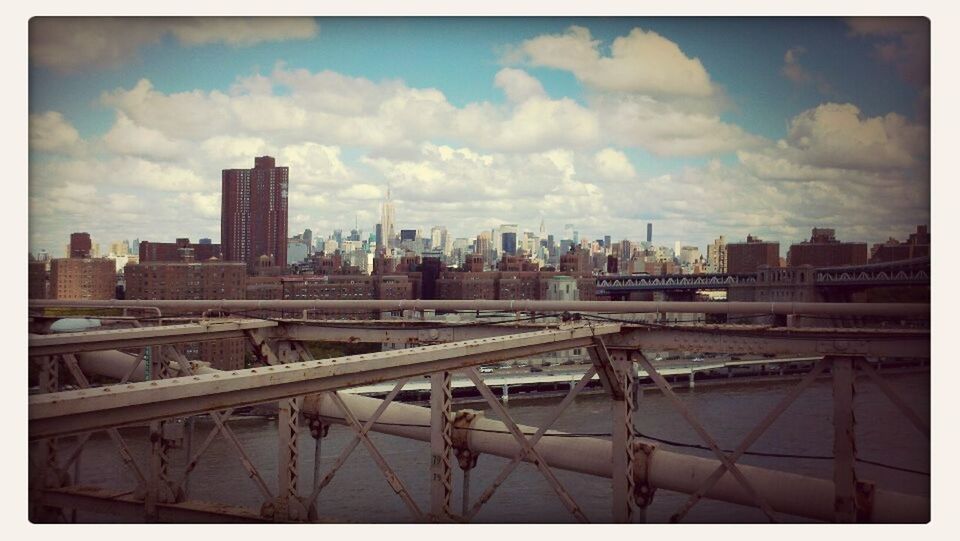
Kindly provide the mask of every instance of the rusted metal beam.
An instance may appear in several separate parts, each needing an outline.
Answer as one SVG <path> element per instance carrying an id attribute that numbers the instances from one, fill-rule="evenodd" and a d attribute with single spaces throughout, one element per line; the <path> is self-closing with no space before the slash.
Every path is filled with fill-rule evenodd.
<path id="1" fill-rule="evenodd" d="M 743 487 L 753 500 L 756 505 L 761 509 L 771 522 L 777 521 L 772 508 L 769 504 L 742 472 L 723 452 L 712 437 L 704 428 L 697 418 L 673 391 L 669 383 L 657 371 L 641 352 L 636 357 L 647 373 L 677 410 L 717 457 L 725 468 Z"/>
<path id="2" fill-rule="evenodd" d="M 599 379 L 603 387 L 611 396 L 615 400 L 623 400 L 622 382 L 615 368 L 614 368 L 612 359 L 602 339 L 598 337 L 594 341 L 593 347 L 587 348 L 587 352 L 596 371 Z"/>
<path id="3" fill-rule="evenodd" d="M 856 522 L 857 515 L 856 500 L 856 484 L 855 459 L 856 455 L 855 440 L 855 425 L 853 408 L 854 388 L 853 357 L 829 357 L 833 379 L 833 423 L 834 433 L 833 452 L 834 458 L 833 465 L 835 522 Z"/>
<path id="4" fill-rule="evenodd" d="M 143 521 L 143 502 L 128 493 L 92 487 L 65 487 L 44 490 L 40 496 L 42 504 L 47 506 L 79 510 L 94 513 L 106 513 L 113 517 L 124 518 L 135 521 Z M 267 521 L 257 513 L 248 509 L 219 503 L 189 501 L 177 503 L 157 503 L 157 522 L 180 523 L 239 522 L 259 523 Z"/>
<path id="5" fill-rule="evenodd" d="M 426 310 L 458 310 L 518 312 L 522 311 L 549 312 L 658 313 L 690 313 L 784 315 L 792 314 L 809 315 L 868 315 L 929 318 L 931 305 L 919 303 L 846 303 L 784 302 L 731 302 L 581 301 L 491 300 L 150 300 L 146 301 L 128 300 L 82 301 L 51 300 L 30 300 L 29 308 L 64 307 L 91 307 L 104 308 L 149 307 L 168 309 L 239 311 L 262 310 L 287 310 L 291 311 L 345 309 L 390 311 L 403 310 L 421 311 Z"/>
<path id="6" fill-rule="evenodd" d="M 582 523 L 589 522 L 582 510 L 566 490 L 557 478 L 546 461 L 524 434 L 501 404 L 497 398 L 483 381 L 476 369 L 470 367 L 466 372 L 488 404 L 500 419 L 520 446 L 519 456 L 529 458 L 540 471 L 566 508 Z"/>
<path id="7" fill-rule="evenodd" d="M 205 323 L 193 323 L 174 325 L 65 333 L 42 335 L 30 335 L 28 343 L 30 356 L 47 355 L 130 348 L 233 338 L 243 338 L 246 330 L 267 328 L 276 326 L 276 322 L 254 319 L 222 321 L 209 320 Z"/>
<path id="8" fill-rule="evenodd" d="M 495 479 L 481 495 L 473 506 L 467 511 L 466 498 L 464 498 L 464 508 L 463 515 L 468 520 L 472 519 L 513 471 L 521 461 L 534 459 L 522 447 L 507 465 L 503 468 Z M 551 415 L 538 429 L 529 440 L 530 447 L 535 448 L 539 441 L 594 376 L 595 368 L 591 367 L 571 390 L 567 394 L 559 405 L 555 407 Z M 465 472 L 470 470 L 465 468 Z"/>
<path id="9" fill-rule="evenodd" d="M 694 352 L 722 352 L 736 354 L 776 354 L 806 356 L 819 356 L 835 354 L 850 354 L 881 357 L 930 357 L 930 335 L 928 330 L 870 329 L 844 329 L 746 328 L 742 326 L 691 326 L 667 328 L 647 328 L 624 325 L 621 333 L 603 338 L 609 351 L 642 349 L 649 350 L 680 350 Z"/>
<path id="10" fill-rule="evenodd" d="M 52 435 L 69 434 L 276 400 L 421 375 L 588 345 L 594 337 L 619 332 L 618 323 L 569 328 L 344 357 L 164 380 L 34 396 L 29 399 L 29 429 L 31 439 Z"/>
<path id="11" fill-rule="evenodd" d="M 452 465 L 452 404 L 451 373 L 447 371 L 430 374 L 431 392 L 430 396 L 431 414 L 431 439 L 430 444 L 431 454 L 430 477 L 430 513 L 434 521 L 447 521 L 452 515 L 452 496 L 453 488 Z"/>

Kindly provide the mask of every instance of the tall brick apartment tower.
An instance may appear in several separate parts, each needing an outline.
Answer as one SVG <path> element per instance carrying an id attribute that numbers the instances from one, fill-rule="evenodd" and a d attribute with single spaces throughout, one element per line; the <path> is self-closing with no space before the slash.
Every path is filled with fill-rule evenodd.
<path id="1" fill-rule="evenodd" d="M 251 270 L 258 259 L 264 255 L 270 257 L 274 266 L 282 267 L 286 265 L 287 252 L 288 182 L 289 167 L 276 167 L 274 158 L 269 156 L 255 157 L 254 169 L 226 169 L 222 171 L 221 245 L 224 259 L 230 261 L 244 261 Z"/>

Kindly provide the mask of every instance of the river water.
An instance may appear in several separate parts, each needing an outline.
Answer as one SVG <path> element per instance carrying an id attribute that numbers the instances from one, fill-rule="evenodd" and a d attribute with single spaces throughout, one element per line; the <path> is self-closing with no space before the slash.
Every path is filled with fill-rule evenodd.
<path id="1" fill-rule="evenodd" d="M 857 379 L 855 405 L 857 457 L 916 470 L 930 472 L 930 444 L 871 382 Z M 321 516 L 341 520 L 371 523 L 411 521 L 410 514 L 361 444 L 321 494 L 317 505 Z M 722 448 L 733 449 L 795 382 L 778 383 L 733 383 L 678 392 Z M 832 455 L 832 402 L 830 382 L 826 379 L 809 388 L 750 449 L 754 451 L 812 455 Z M 575 521 L 541 474 L 532 464 L 521 463 L 475 518 L 475 522 L 558 523 Z M 261 493 L 242 468 L 236 451 L 222 436 L 217 436 L 190 478 L 190 499 L 219 502 L 259 509 Z M 373 433 L 371 438 L 423 511 L 429 510 L 429 475 L 430 451 L 427 443 Z M 80 464 L 80 484 L 133 489 L 134 482 L 105 433 L 98 433 L 86 444 Z M 276 494 L 277 420 L 242 418 L 229 423 L 273 493 Z M 647 391 L 638 404 L 635 420 L 639 432 L 679 442 L 703 443 L 661 393 Z M 592 522 L 611 522 L 611 480 L 557 470 L 555 474 Z M 552 428 L 573 433 L 610 433 L 611 401 L 600 394 L 577 398 Z M 884 489 L 929 496 L 930 477 L 858 463 L 857 478 L 875 481 Z M 702 499 L 688 514 L 685 522 L 765 522 L 765 517 L 755 508 Z M 773 458 L 746 456 L 742 463 L 831 479 L 833 466 L 830 460 Z M 887 376 L 909 404 L 924 418 L 929 420 L 929 373 Z M 516 422 L 539 427 L 560 400 L 517 400 L 514 396 L 507 409 Z M 471 475 L 471 499 L 478 497 L 506 463 L 506 459 L 482 455 Z M 647 522 L 666 522 L 688 496 L 659 490 L 647 512 Z M 322 442 L 321 469 L 325 474 L 353 433 L 345 426 L 333 426 Z M 305 428 L 300 438 L 300 493 L 309 493 L 313 473 L 314 441 Z M 147 466 L 148 446 L 144 429 L 130 429 L 123 432 L 142 469 Z M 197 425 L 193 445 L 198 447 L 213 425 L 204 418 Z M 458 466 L 454 468 L 454 508 L 459 512 L 462 478 Z M 118 520 L 108 515 L 80 514 L 80 521 L 111 522 Z M 713 453 L 695 449 L 664 448 L 707 457 Z M 174 453 L 174 465 L 185 462 L 183 450 Z M 781 520 L 802 523 L 805 519 L 781 515 Z M 488 417 L 497 418 L 491 410 L 484 411 Z M 69 438 L 62 449 L 72 449 Z M 173 466 L 176 478 L 181 468 Z"/>

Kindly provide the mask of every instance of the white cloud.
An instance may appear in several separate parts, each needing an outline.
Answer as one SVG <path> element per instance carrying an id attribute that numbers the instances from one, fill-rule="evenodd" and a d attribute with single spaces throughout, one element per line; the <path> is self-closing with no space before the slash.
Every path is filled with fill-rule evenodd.
<path id="1" fill-rule="evenodd" d="M 622 151 L 611 148 L 606 148 L 596 153 L 594 157 L 598 173 L 604 178 L 610 180 L 626 180 L 634 178 L 637 175 L 634 167 L 627 156 Z"/>
<path id="2" fill-rule="evenodd" d="M 517 103 L 522 102 L 532 97 L 542 98 L 546 98 L 546 93 L 540 81 L 530 75 L 526 72 L 522 70 L 511 68 L 503 68 L 495 76 L 494 82 L 497 87 L 502 89 L 510 100 Z"/>
<path id="3" fill-rule="evenodd" d="M 613 41 L 610 56 L 601 56 L 599 40 L 593 40 L 589 29 L 572 25 L 565 34 L 545 35 L 525 41 L 518 47 L 529 63 L 535 66 L 546 66 L 570 71 L 587 86 L 604 91 L 628 92 L 658 96 L 680 96 L 709 97 L 715 92 L 709 76 L 699 59 L 687 57 L 677 44 L 651 31 L 635 28 L 626 36 L 620 36 Z"/>
<path id="4" fill-rule="evenodd" d="M 48 111 L 43 113 L 37 113 L 29 115 L 29 149 L 33 151 L 70 153 L 77 149 L 81 142 L 79 134 L 75 128 L 65 119 L 61 113 L 54 111 Z"/>
<path id="5" fill-rule="evenodd" d="M 168 19 L 170 31 L 183 45 L 194 46 L 212 43 L 223 43 L 233 46 L 249 46 L 272 41 L 299 40 L 310 39 L 318 35 L 319 29 L 317 24 L 312 18 L 300 17 L 256 17 L 252 18 L 236 17 L 209 18 L 205 17 Z"/>
<path id="6" fill-rule="evenodd" d="M 606 139 L 619 145 L 645 149 L 655 154 L 667 156 L 690 156 L 718 154 L 756 146 L 763 143 L 763 139 L 748 133 L 737 125 L 724 122 L 716 115 L 685 110 L 674 105 L 657 101 L 647 97 L 610 96 L 595 98 L 592 107 L 598 114 L 602 131 Z"/>
<path id="7" fill-rule="evenodd" d="M 214 219 L 219 222 L 221 211 L 221 194 L 218 192 L 211 192 L 207 193 L 201 192 L 179 193 L 176 198 L 180 204 L 185 206 L 192 212 L 204 218 Z"/>
<path id="8" fill-rule="evenodd" d="M 928 131 L 926 127 L 910 123 L 907 119 L 896 113 L 870 118 L 864 117 L 855 105 L 828 103 L 800 113 L 791 120 L 785 141 L 781 144 L 797 163 L 816 166 L 848 169 L 879 170 L 891 168 L 906 168 L 914 165 L 928 153 Z"/>
<path id="9" fill-rule="evenodd" d="M 384 195 L 378 187 L 368 184 L 354 184 L 338 192 L 338 197 L 345 199 L 365 200 L 372 201 L 380 201 L 383 199 Z"/>
<path id="10" fill-rule="evenodd" d="M 182 154 L 185 150 L 183 143 L 171 139 L 160 131 L 139 126 L 123 113 L 119 113 L 116 122 L 104 136 L 103 140 L 107 149 L 117 154 L 164 159 L 170 159 Z"/>
<path id="11" fill-rule="evenodd" d="M 165 35 L 171 35 L 182 45 L 195 46 L 213 43 L 223 43 L 233 46 L 248 46 L 263 42 L 296 39 L 309 39 L 317 35 L 318 27 L 314 19 L 269 17 L 246 18 L 240 17 L 217 18 L 204 17 L 182 18 L 48 17 L 36 17 L 30 20 L 30 58 L 32 63 L 61 72 L 73 72 L 88 68 L 115 68 L 134 59 L 142 46 L 158 43 Z"/>

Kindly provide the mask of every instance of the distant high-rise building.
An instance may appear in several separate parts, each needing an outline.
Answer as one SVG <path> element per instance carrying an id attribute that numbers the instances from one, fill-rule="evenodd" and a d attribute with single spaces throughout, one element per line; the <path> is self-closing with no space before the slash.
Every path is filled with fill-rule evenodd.
<path id="1" fill-rule="evenodd" d="M 609 252 L 611 248 L 611 244 L 612 240 L 610 235 L 605 235 L 603 239 L 603 247 L 606 253 L 610 253 Z"/>
<path id="2" fill-rule="evenodd" d="M 311 229 L 307 228 L 304 232 L 302 236 L 303 242 L 308 246 L 308 250 L 312 249 L 313 238 Z"/>
<path id="3" fill-rule="evenodd" d="M 415 241 L 417 238 L 417 231 L 412 229 L 402 229 L 400 232 L 400 242 L 409 241 Z"/>
<path id="4" fill-rule="evenodd" d="M 724 237 L 721 235 L 719 238 L 714 240 L 713 243 L 707 246 L 707 258 L 708 272 L 717 273 L 727 273 L 727 251 Z"/>
<path id="5" fill-rule="evenodd" d="M 377 223 L 375 226 L 375 245 L 378 249 L 384 246 L 383 239 L 383 229 L 381 223 Z"/>
<path id="6" fill-rule="evenodd" d="M 391 199 L 391 192 L 389 184 L 387 190 L 387 196 L 386 201 L 382 204 L 381 215 L 381 238 L 382 244 L 378 244 L 378 248 L 384 247 L 388 249 L 392 247 L 396 235 L 395 226 L 395 210 L 394 205 Z"/>
<path id="7" fill-rule="evenodd" d="M 502 246 L 501 246 L 503 253 L 507 254 L 512 255 L 516 254 L 517 248 L 517 232 L 504 232 L 502 235 Z"/>
<path id="8" fill-rule="evenodd" d="M 198 244 L 203 245 L 208 245 L 212 244 L 212 240 L 209 238 L 201 238 L 198 240 Z"/>
<path id="9" fill-rule="evenodd" d="M 651 223 L 647 223 L 647 227 L 646 240 L 647 243 L 652 243 L 653 224 Z"/>
<path id="10" fill-rule="evenodd" d="M 71 258 L 88 258 L 91 256 L 92 244 L 89 233 L 82 232 L 71 233 L 70 238 L 69 251 L 68 256 Z"/>
<path id="11" fill-rule="evenodd" d="M 288 185 L 289 167 L 276 167 L 274 158 L 269 156 L 255 157 L 254 169 L 226 169 L 222 171 L 222 194 L 221 239 L 224 259 L 231 261 L 244 261 L 251 270 L 264 255 L 275 265 L 281 267 L 286 264 L 287 254 Z"/>

